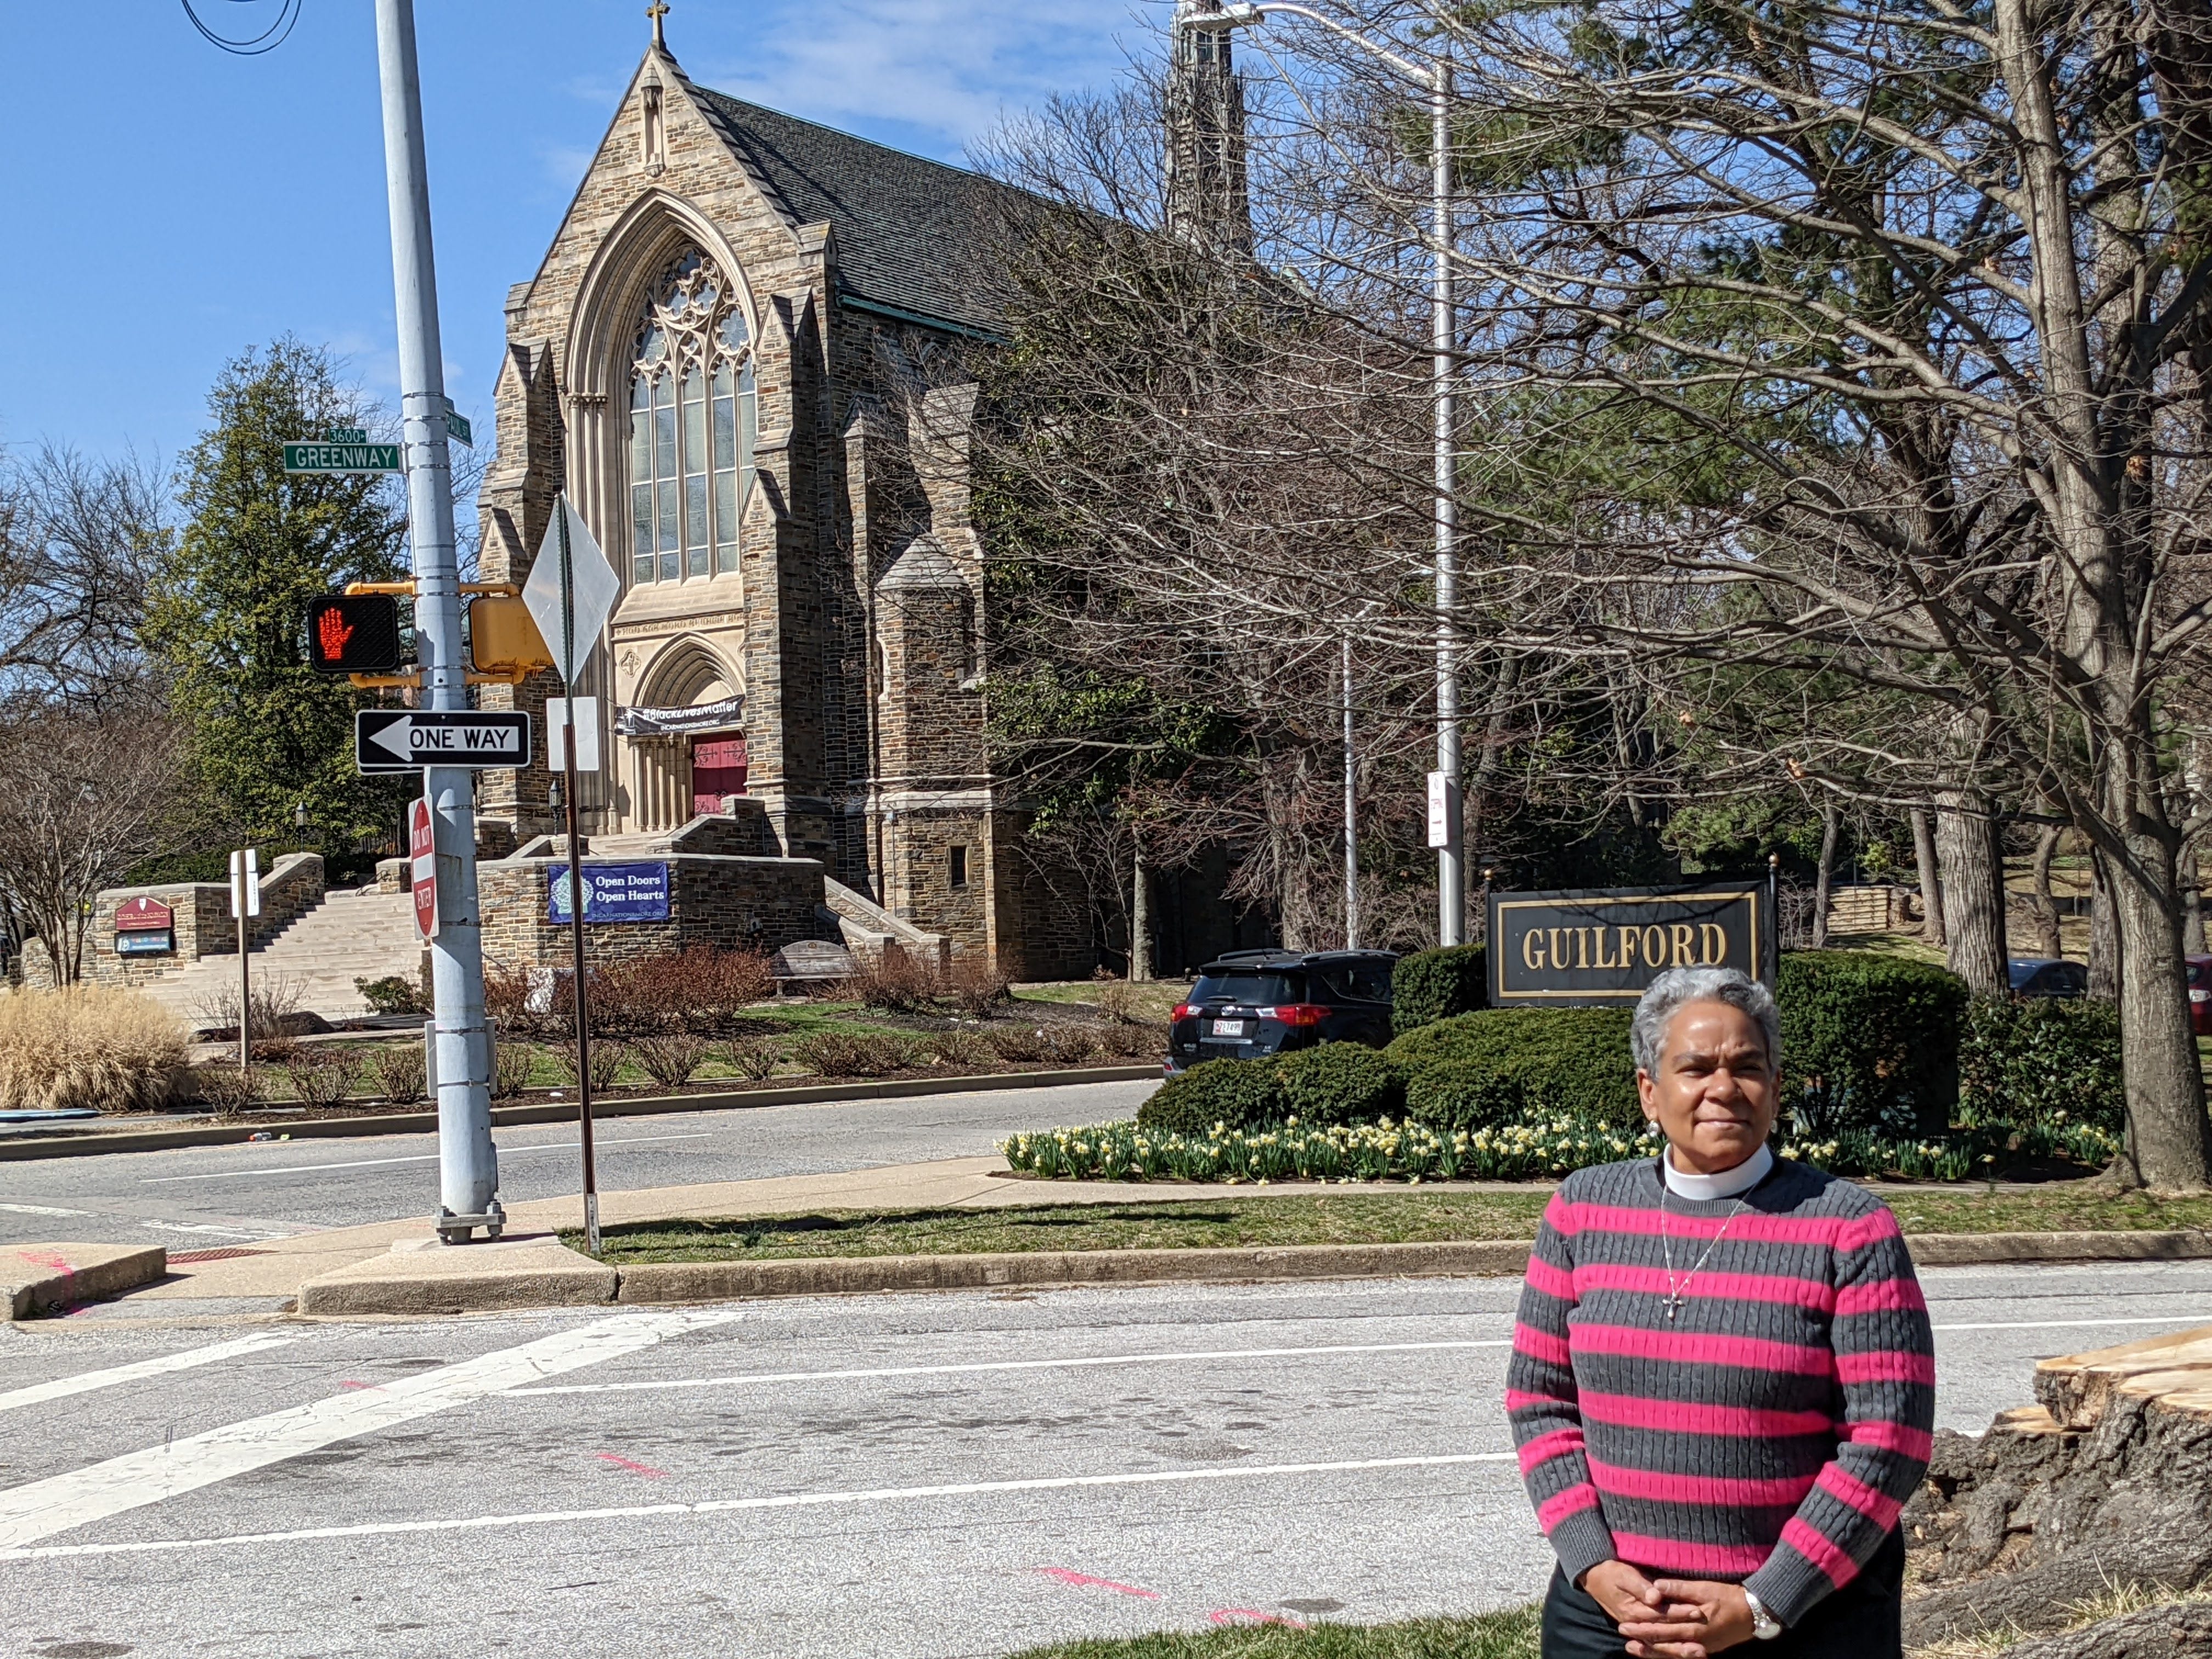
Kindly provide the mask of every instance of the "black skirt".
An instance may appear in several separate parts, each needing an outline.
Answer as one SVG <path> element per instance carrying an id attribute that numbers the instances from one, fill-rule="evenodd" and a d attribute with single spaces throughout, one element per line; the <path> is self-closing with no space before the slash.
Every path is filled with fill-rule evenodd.
<path id="1" fill-rule="evenodd" d="M 1893 1530 L 1860 1574 L 1848 1585 L 1817 1603 L 1801 1623 L 1770 1642 L 1750 1641 L 1728 1651 L 1744 1659 L 1902 1659 L 1900 1590 L 1906 1555 L 1900 1534 Z M 1627 1650 L 1614 1623 L 1596 1601 L 1556 1570 L 1542 1610 L 1541 1659 L 1626 1659 Z"/>

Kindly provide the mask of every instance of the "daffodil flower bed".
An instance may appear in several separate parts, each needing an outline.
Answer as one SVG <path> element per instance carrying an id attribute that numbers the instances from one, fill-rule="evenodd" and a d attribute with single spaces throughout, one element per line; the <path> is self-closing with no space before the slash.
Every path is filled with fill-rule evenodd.
<path id="1" fill-rule="evenodd" d="M 1579 1168 L 1656 1154 L 1662 1139 L 1653 1125 L 1630 1130 L 1591 1118 L 1547 1115 L 1494 1127 L 1449 1132 L 1385 1118 L 1372 1125 L 1317 1126 L 1291 1119 L 1280 1124 L 1233 1130 L 1223 1123 L 1200 1135 L 1146 1130 L 1132 1121 L 1015 1133 L 998 1148 L 1015 1171 L 1050 1179 L 1104 1181 L 1184 1181 L 1231 1184 L 1291 1181 L 1340 1182 L 1557 1179 Z M 1781 1144 L 1779 1152 L 1842 1175 L 1944 1181 L 1966 1180 L 2010 1156 L 2061 1157 L 2100 1165 L 2118 1152 L 2118 1138 L 2087 1125 L 2048 1124 L 2027 1129 L 1978 1128 L 1927 1140 L 1892 1140 L 1860 1133 Z"/>

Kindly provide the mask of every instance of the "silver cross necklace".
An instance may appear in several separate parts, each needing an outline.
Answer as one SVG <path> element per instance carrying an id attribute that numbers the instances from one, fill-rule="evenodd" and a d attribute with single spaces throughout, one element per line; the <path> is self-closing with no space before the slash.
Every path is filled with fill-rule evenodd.
<path id="1" fill-rule="evenodd" d="M 1658 1172 L 1662 1180 L 1661 1203 L 1662 1249 L 1669 1285 L 1669 1294 L 1664 1304 L 1666 1322 L 1674 1322 L 1697 1274 L 1701 1271 L 1735 1218 L 1745 1209 L 1746 1197 L 1741 1194 L 1719 1230 L 1686 1275 L 1677 1282 L 1671 1249 L 1671 1239 L 1667 1225 L 1669 1213 L 1667 1204 L 1668 1187 L 1663 1163 Z"/>

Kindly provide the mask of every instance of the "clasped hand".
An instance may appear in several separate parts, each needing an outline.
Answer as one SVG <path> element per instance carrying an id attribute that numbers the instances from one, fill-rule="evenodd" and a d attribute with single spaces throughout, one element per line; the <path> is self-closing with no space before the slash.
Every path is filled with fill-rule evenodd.
<path id="1" fill-rule="evenodd" d="M 1724 1583 L 1669 1578 L 1653 1580 L 1618 1559 L 1601 1563 L 1584 1575 L 1581 1586 L 1619 1626 L 1629 1653 L 1637 1659 L 1703 1659 L 1752 1638 L 1755 1624 L 1741 1586 Z"/>

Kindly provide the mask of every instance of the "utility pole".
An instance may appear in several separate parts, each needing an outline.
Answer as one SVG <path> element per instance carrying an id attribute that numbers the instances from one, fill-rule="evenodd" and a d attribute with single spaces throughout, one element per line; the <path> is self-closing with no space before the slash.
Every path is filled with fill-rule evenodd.
<path id="1" fill-rule="evenodd" d="M 1353 660 L 1352 635 L 1348 629 L 1341 636 L 1343 811 L 1345 867 L 1346 948 L 1348 952 L 1360 949 L 1356 757 L 1353 720 Z"/>
<path id="2" fill-rule="evenodd" d="M 1443 778 L 1446 821 L 1438 854 L 1439 946 L 1465 944 L 1465 866 L 1462 805 L 1456 626 L 1456 436 L 1455 401 L 1456 311 L 1454 254 L 1455 238 L 1451 154 L 1451 76 L 1445 59 L 1440 54 L 1431 70 L 1433 182 L 1433 366 L 1435 413 L 1435 550 L 1437 767 Z"/>
<path id="3" fill-rule="evenodd" d="M 469 707 L 453 507 L 445 392 L 412 0 L 376 0 L 376 20 L 396 295 L 404 453 L 422 696 L 432 711 L 462 711 Z M 432 768 L 424 772 L 424 795 L 432 808 L 441 925 L 431 944 L 441 1178 L 440 1235 L 448 1243 L 465 1242 L 479 1226 L 493 1233 L 503 1224 L 489 1105 L 490 1042 L 485 1018 L 476 864 L 472 775 L 463 769 Z"/>

